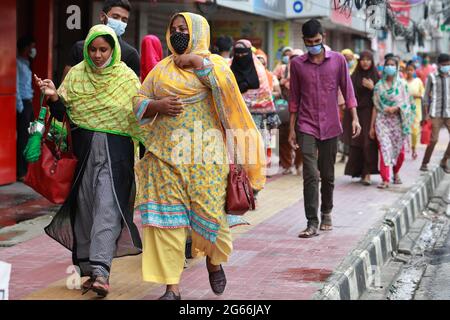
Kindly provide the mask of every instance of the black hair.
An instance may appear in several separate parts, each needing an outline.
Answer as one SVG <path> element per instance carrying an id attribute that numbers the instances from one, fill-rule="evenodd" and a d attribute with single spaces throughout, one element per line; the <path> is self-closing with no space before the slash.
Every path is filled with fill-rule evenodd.
<path id="1" fill-rule="evenodd" d="M 25 35 L 18 39 L 17 44 L 17 48 L 19 52 L 22 52 L 25 48 L 29 46 L 33 43 L 35 43 L 35 39 L 30 35 Z"/>
<path id="2" fill-rule="evenodd" d="M 102 36 L 109 45 L 110 43 L 111 48 L 114 49 L 115 47 L 115 43 L 114 39 L 111 35 L 107 34 L 108 35 L 102 35 Z"/>
<path id="3" fill-rule="evenodd" d="M 231 50 L 233 46 L 233 39 L 229 36 L 221 36 L 217 39 L 216 44 L 217 48 L 219 52 L 222 52 Z"/>
<path id="4" fill-rule="evenodd" d="M 440 65 L 440 63 L 449 62 L 450 60 L 450 55 L 445 53 L 441 53 L 438 57 L 437 61 Z"/>
<path id="5" fill-rule="evenodd" d="M 309 19 L 302 27 L 302 29 L 303 37 L 307 38 L 311 38 L 319 34 L 323 35 L 324 34 L 322 25 L 321 24 L 317 19 Z"/>
<path id="6" fill-rule="evenodd" d="M 384 56 L 384 60 L 387 60 L 395 57 L 396 56 L 392 53 L 389 53 Z"/>
<path id="7" fill-rule="evenodd" d="M 129 13 L 131 10 L 131 5 L 129 1 L 127 0 L 105 0 L 103 6 L 103 12 L 107 14 L 113 7 L 120 7 L 128 11 Z"/>
<path id="8" fill-rule="evenodd" d="M 104 35 L 100 35 L 99 37 L 103 38 L 111 47 L 113 50 L 115 47 L 115 42 L 112 36 L 108 34 Z"/>
<path id="9" fill-rule="evenodd" d="M 416 65 L 415 65 L 414 61 L 410 60 L 406 63 L 406 68 L 410 67 L 414 67 L 412 68 L 416 69 Z"/>
<path id="10" fill-rule="evenodd" d="M 399 61 L 396 57 L 395 55 L 391 55 L 386 58 L 385 59 L 385 65 L 384 63 L 385 67 L 387 63 L 389 61 L 394 61 L 396 65 L 397 69 L 399 66 Z"/>

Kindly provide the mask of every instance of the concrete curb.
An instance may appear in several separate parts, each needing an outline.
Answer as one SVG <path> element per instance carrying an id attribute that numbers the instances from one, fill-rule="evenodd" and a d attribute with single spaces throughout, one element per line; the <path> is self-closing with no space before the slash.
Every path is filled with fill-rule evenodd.
<path id="1" fill-rule="evenodd" d="M 405 194 L 389 209 L 381 223 L 368 231 L 367 235 L 333 272 L 324 285 L 313 297 L 314 300 L 356 300 L 364 293 L 369 286 L 379 281 L 381 267 L 397 252 L 399 243 L 403 236 L 410 230 L 417 216 L 426 206 L 440 182 L 444 176 L 443 170 L 438 166 L 434 166 L 426 173 L 422 175 L 409 191 Z"/>

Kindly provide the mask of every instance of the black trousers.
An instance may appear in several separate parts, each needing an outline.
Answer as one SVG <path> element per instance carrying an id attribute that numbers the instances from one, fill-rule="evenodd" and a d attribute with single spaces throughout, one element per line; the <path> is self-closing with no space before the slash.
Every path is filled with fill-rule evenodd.
<path id="1" fill-rule="evenodd" d="M 17 159 L 16 157 L 17 164 L 17 178 L 21 178 L 25 176 L 27 172 L 27 163 L 23 154 L 25 148 L 28 142 L 29 136 L 28 129 L 30 124 L 34 119 L 34 115 L 33 108 L 31 100 L 22 100 L 24 108 L 21 113 L 17 113 L 17 120 L 16 118 L 17 126 Z"/>
<path id="2" fill-rule="evenodd" d="M 308 221 L 308 226 L 318 227 L 319 221 L 318 215 L 319 205 L 319 178 L 320 176 L 321 212 L 326 214 L 331 213 L 333 206 L 333 197 L 335 174 L 335 167 L 338 137 L 326 140 L 320 140 L 311 135 L 303 133 L 297 133 L 299 146 L 303 156 L 304 202 L 305 214 Z"/>

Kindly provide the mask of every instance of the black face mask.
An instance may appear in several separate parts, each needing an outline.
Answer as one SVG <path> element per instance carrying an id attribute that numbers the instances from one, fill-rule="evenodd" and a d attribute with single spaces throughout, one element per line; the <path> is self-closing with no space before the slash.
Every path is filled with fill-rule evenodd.
<path id="1" fill-rule="evenodd" d="M 174 32 L 170 37 L 170 41 L 173 48 L 177 54 L 183 54 L 186 50 L 188 47 L 190 38 L 189 34 L 187 34 L 179 32 Z"/>

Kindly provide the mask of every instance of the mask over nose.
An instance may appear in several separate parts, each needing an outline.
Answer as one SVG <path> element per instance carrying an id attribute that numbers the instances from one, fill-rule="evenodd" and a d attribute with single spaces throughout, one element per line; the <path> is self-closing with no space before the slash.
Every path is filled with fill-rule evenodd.
<path id="1" fill-rule="evenodd" d="M 440 66 L 440 71 L 445 74 L 450 72 L 450 65 L 445 65 L 447 66 Z"/>
<path id="2" fill-rule="evenodd" d="M 107 26 L 111 27 L 115 32 L 118 37 L 121 37 L 125 32 L 127 25 L 127 24 L 119 20 L 108 17 L 107 18 Z"/>
<path id="3" fill-rule="evenodd" d="M 37 52 L 36 48 L 32 48 L 30 53 L 29 56 L 30 58 L 34 59 L 36 57 L 37 53 Z"/>
<path id="4" fill-rule="evenodd" d="M 311 55 L 316 55 L 320 54 L 323 46 L 322 42 L 321 44 L 320 44 L 313 46 L 306 46 L 306 48 Z"/>
<path id="5" fill-rule="evenodd" d="M 288 64 L 289 60 L 289 57 L 287 56 L 283 56 L 282 61 L 283 64 Z"/>
<path id="6" fill-rule="evenodd" d="M 396 74 L 397 70 L 396 66 L 393 66 L 389 65 L 384 67 L 384 73 L 388 76 L 394 76 Z"/>
<path id="7" fill-rule="evenodd" d="M 177 54 L 183 54 L 187 49 L 189 44 L 190 38 L 189 34 L 187 34 L 179 32 L 174 32 L 170 37 L 170 41 L 173 48 Z"/>

